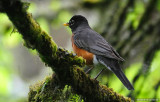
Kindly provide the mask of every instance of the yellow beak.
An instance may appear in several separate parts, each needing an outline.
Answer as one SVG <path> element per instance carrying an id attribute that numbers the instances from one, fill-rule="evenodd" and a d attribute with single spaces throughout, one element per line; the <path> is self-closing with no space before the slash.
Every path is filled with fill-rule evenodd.
<path id="1" fill-rule="evenodd" d="M 62 25 L 66 26 L 69 26 L 69 23 L 65 23 Z"/>

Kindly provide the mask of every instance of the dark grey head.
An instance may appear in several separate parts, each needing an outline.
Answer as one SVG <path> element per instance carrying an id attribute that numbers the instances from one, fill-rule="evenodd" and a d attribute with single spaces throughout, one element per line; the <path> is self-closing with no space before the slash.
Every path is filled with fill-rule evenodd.
<path id="1" fill-rule="evenodd" d="M 73 31 L 77 29 L 77 28 L 88 27 L 89 27 L 89 25 L 87 19 L 83 16 L 79 15 L 75 15 L 68 21 L 70 22 L 63 25 L 68 26 L 73 30 L 71 31 Z"/>

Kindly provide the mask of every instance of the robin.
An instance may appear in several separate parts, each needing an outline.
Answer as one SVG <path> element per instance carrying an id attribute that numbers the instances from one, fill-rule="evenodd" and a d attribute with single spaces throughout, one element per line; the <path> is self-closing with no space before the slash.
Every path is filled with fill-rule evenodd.
<path id="1" fill-rule="evenodd" d="M 69 23 L 65 23 L 64 26 L 68 26 L 71 28 L 72 34 L 72 39 L 71 37 L 73 51 L 79 56 L 82 56 L 85 60 L 86 58 L 86 65 L 92 65 L 100 63 L 113 72 L 120 80 L 128 90 L 134 90 L 133 86 L 132 85 L 127 78 L 120 67 L 119 62 L 120 61 L 124 61 L 124 60 L 104 38 L 99 34 L 95 31 L 91 29 L 86 18 L 80 15 L 74 15 L 69 21 Z M 103 68 L 99 74 L 104 70 Z"/>

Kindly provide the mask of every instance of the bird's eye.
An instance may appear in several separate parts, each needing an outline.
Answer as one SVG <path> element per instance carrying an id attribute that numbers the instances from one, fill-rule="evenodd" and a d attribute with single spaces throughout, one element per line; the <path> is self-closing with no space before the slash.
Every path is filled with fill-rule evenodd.
<path id="1" fill-rule="evenodd" d="M 69 21 L 69 22 L 71 26 L 74 25 L 75 21 L 73 20 Z"/>

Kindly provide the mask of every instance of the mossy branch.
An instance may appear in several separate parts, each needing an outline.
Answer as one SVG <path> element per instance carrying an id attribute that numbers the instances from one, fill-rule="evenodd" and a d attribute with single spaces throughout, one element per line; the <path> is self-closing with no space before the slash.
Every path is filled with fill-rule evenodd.
<path id="1" fill-rule="evenodd" d="M 59 48 L 49 35 L 44 31 L 40 28 L 39 24 L 33 19 L 31 14 L 27 12 L 24 3 L 18 0 L 0 0 L 0 5 L 4 13 L 5 12 L 6 13 L 13 24 L 18 30 L 21 34 L 24 40 L 27 47 L 32 49 L 36 49 L 40 57 L 44 63 L 52 68 L 52 69 L 56 74 L 57 81 L 58 79 L 60 84 L 64 86 L 65 85 L 70 85 L 76 93 L 81 95 L 85 98 L 87 102 L 95 102 L 93 101 L 100 102 L 104 102 L 109 101 L 116 102 L 123 101 L 123 102 L 127 101 L 127 102 L 132 100 L 130 98 L 126 98 L 118 94 L 111 89 L 99 84 L 96 80 L 94 80 L 89 77 L 84 72 L 80 67 L 82 67 L 85 65 L 85 61 L 83 58 L 75 56 L 71 53 L 66 50 Z M 43 100 L 41 95 L 38 95 L 39 99 Z M 32 98 L 34 97 L 30 97 L 28 98 Z M 51 77 L 54 78 L 56 78 L 55 77 Z"/>

